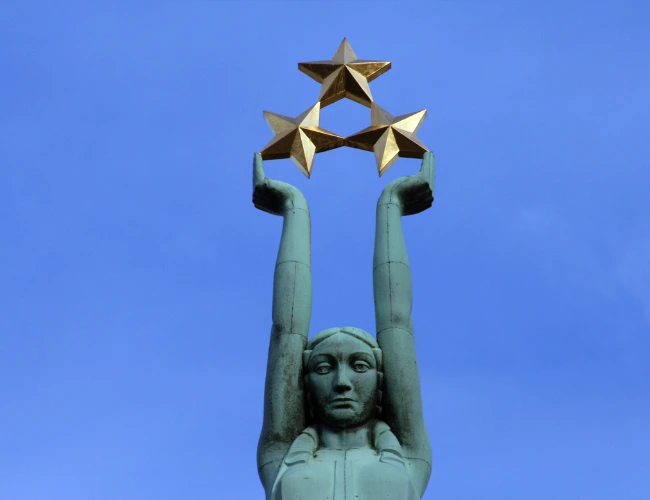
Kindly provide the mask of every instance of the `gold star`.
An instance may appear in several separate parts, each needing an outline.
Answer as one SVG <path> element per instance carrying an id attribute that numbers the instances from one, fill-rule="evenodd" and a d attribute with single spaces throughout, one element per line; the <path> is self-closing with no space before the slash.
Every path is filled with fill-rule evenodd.
<path id="1" fill-rule="evenodd" d="M 416 158 L 423 158 L 424 154 L 428 149 L 417 139 L 416 134 L 426 116 L 426 110 L 394 117 L 373 102 L 371 108 L 371 126 L 346 138 L 346 145 L 351 147 L 368 151 L 374 151 L 376 157 L 379 175 L 380 177 L 399 157 Z"/>
<path id="2" fill-rule="evenodd" d="M 348 41 L 344 39 L 332 59 L 328 61 L 320 61 L 305 63 L 299 63 L 298 69 L 323 84 L 319 98 L 322 108 L 346 97 L 356 102 L 369 107 L 373 99 L 368 83 L 380 76 L 391 68 L 391 62 L 358 60 Z"/>
<path id="3" fill-rule="evenodd" d="M 344 138 L 319 127 L 320 103 L 317 103 L 297 117 L 293 118 L 265 111 L 264 115 L 268 123 L 276 135 L 264 148 L 260 153 L 263 159 L 267 160 L 290 158 L 306 176 L 310 178 L 314 156 L 317 153 L 340 147 L 346 143 Z"/>

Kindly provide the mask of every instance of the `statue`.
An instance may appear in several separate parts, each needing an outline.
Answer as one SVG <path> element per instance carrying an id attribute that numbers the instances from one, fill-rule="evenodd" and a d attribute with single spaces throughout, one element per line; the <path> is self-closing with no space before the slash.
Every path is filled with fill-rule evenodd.
<path id="1" fill-rule="evenodd" d="M 259 209 L 284 218 L 282 234 L 274 275 L 271 335 L 267 367 L 263 424 L 258 447 L 258 471 L 268 500 L 419 500 L 425 491 L 431 471 L 431 449 L 424 423 L 411 313 L 412 301 L 411 275 L 400 217 L 419 213 L 430 207 L 433 200 L 434 156 L 425 149 L 419 173 L 397 179 L 386 186 L 378 199 L 373 269 L 373 278 L 377 339 L 358 327 L 338 327 L 327 329 L 308 339 L 312 300 L 310 215 L 306 198 L 295 186 L 265 177 L 263 154 L 255 153 L 253 203 Z M 341 138 L 319 128 L 333 147 L 340 145 Z M 312 162 L 302 162 L 301 170 L 309 175 Z M 299 134 L 302 120 L 295 119 L 293 131 Z M 387 168 L 385 160 L 380 167 L 380 175 Z M 384 124 L 381 134 L 390 129 L 389 124 Z"/>

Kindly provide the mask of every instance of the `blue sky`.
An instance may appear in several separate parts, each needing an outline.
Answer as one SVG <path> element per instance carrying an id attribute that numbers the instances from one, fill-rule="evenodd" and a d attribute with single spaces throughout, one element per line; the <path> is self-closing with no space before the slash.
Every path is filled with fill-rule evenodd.
<path id="1" fill-rule="evenodd" d="M 261 110 L 296 116 L 316 101 L 320 85 L 296 70 L 298 62 L 330 58 L 345 36 L 361 58 L 393 61 L 393 69 L 371 84 L 376 101 L 394 114 L 429 109 L 419 137 L 436 154 L 437 180 L 434 208 L 404 221 L 414 280 L 414 314 L 427 423 L 433 446 L 434 468 L 425 499 L 647 499 L 650 489 L 650 184 L 648 123 L 650 119 L 650 7 L 644 2 L 445 1 L 228 2 L 3 2 L 0 11 L 1 112 L 0 117 L 0 377 L 0 500 L 87 500 L 264 498 L 255 466 L 270 319 L 272 274 L 282 220 L 255 210 L 250 201 L 252 156 L 272 138 Z M 349 324 L 373 330 L 372 259 L 375 202 L 386 182 L 419 169 L 418 160 L 401 159 L 379 180 L 371 153 L 343 148 L 318 155 L 309 181 L 287 160 L 266 163 L 267 175 L 296 184 L 305 193 L 312 210 L 314 299 L 312 334 L 326 327 Z M 368 126 L 368 109 L 343 100 L 323 110 L 321 125 L 344 136 Z"/>

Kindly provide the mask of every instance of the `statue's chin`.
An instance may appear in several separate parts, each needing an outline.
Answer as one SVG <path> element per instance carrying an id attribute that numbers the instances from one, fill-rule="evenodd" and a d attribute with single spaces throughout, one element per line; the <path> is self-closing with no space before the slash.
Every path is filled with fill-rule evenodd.
<path id="1" fill-rule="evenodd" d="M 344 430 L 361 426 L 369 422 L 371 418 L 359 413 L 358 411 L 353 408 L 333 408 L 328 410 L 327 414 L 323 416 L 323 422 L 330 428 Z"/>

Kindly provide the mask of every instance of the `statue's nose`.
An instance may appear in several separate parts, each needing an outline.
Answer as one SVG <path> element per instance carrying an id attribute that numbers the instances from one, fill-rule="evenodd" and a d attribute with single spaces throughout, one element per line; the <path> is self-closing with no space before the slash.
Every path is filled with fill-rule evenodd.
<path id="1" fill-rule="evenodd" d="M 344 367 L 340 367 L 337 371 L 336 375 L 335 384 L 335 389 L 340 392 L 343 392 L 351 389 L 352 388 L 349 376 L 348 370 Z"/>

